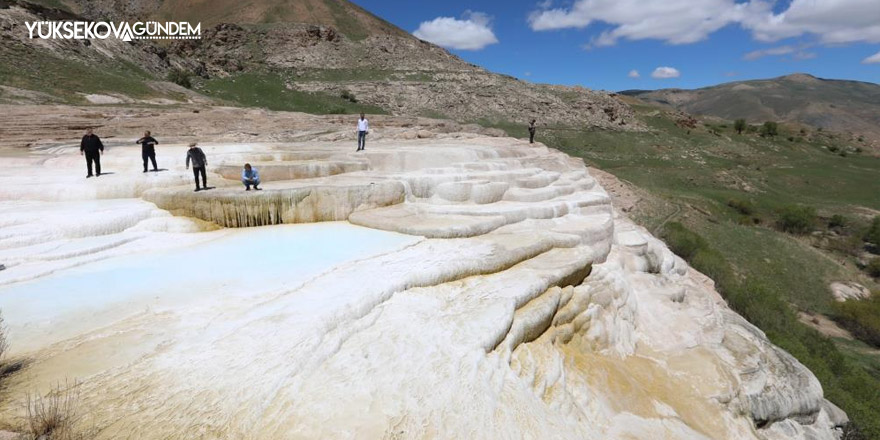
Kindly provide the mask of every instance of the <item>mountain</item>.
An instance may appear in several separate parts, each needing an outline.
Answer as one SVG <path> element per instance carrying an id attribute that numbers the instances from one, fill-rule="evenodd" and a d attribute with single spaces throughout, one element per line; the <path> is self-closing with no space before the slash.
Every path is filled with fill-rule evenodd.
<path id="1" fill-rule="evenodd" d="M 669 105 L 687 113 L 715 116 L 728 119 L 743 118 L 750 122 L 761 122 L 769 120 L 804 124 L 833 131 L 866 134 L 880 139 L 880 85 L 866 82 L 824 79 L 800 73 L 771 79 L 734 82 L 693 90 L 667 89 L 653 91 L 631 90 L 620 93 L 633 96 L 645 101 Z"/>
<path id="2" fill-rule="evenodd" d="M 406 32 L 346 0 L 165 0 L 61 0 L 63 6 L 91 19 L 138 20 L 148 19 L 199 22 L 205 27 L 211 27 L 221 23 L 256 24 L 279 23 L 303 23 L 333 27 L 353 39 L 362 39 L 369 36 L 382 35 L 405 36 Z"/>
<path id="3" fill-rule="evenodd" d="M 629 107 L 613 94 L 580 88 L 535 84 L 488 71 L 463 60 L 436 45 L 421 40 L 345 0 L 254 0 L 250 1 L 116 0 L 41 0 L 41 6 L 21 0 L 0 0 L 0 56 L 12 61 L 0 69 L 0 102 L 45 102 L 80 103 L 186 101 L 206 98 L 218 103 L 320 113 L 351 113 L 364 112 L 442 118 L 493 125 L 524 125 L 529 118 L 537 118 L 541 124 L 641 130 Z M 122 43 L 118 41 L 49 41 L 28 39 L 23 22 L 58 17 L 97 20 L 189 20 L 202 22 L 202 40 Z M 190 86 L 195 95 L 163 80 L 170 74 L 190 79 L 178 83 Z M 45 75 L 57 69 L 77 74 Z"/>

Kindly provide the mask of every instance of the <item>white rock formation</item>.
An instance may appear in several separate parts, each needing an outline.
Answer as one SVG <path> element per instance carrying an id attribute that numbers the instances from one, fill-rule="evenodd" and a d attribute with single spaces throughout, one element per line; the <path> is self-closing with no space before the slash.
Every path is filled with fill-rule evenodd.
<path id="1" fill-rule="evenodd" d="M 182 169 L 183 146 L 161 146 L 160 162 L 178 161 L 168 172 L 140 174 L 136 148 L 111 148 L 104 157 L 105 169 L 116 174 L 85 180 L 80 158 L 71 147 L 0 160 L 0 264 L 0 305 L 9 326 L 13 357 L 29 359 L 25 372 L 6 379 L 12 397 L 69 378 L 78 380 L 83 427 L 95 427 L 97 438 L 287 438 L 596 439 L 635 438 L 680 439 L 833 439 L 847 416 L 825 400 L 815 376 L 726 306 L 709 279 L 696 272 L 643 229 L 616 213 L 606 192 L 590 176 L 582 162 L 542 146 L 498 138 L 453 139 L 446 135 L 433 139 L 372 142 L 364 153 L 355 153 L 350 143 L 207 144 L 212 190 L 193 194 L 190 173 Z M 237 180 L 239 166 L 247 160 L 263 171 L 265 191 L 245 192 Z M 13 422 L 21 409 L 13 400 L 2 407 L 0 422 Z M 270 225 L 323 221 L 337 223 L 285 226 Z"/>
<path id="2" fill-rule="evenodd" d="M 829 285 L 836 301 L 840 302 L 844 302 L 848 300 L 863 300 L 871 297 L 871 293 L 870 290 L 860 284 L 853 282 L 834 282 Z"/>

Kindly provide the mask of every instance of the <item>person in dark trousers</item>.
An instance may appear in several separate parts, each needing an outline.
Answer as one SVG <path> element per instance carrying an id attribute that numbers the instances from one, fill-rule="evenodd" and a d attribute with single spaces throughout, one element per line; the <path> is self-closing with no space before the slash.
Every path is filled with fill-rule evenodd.
<path id="1" fill-rule="evenodd" d="M 262 190 L 258 186 L 260 183 L 260 177 L 259 173 L 257 169 L 252 167 L 249 163 L 246 163 L 242 172 L 241 178 L 243 183 L 246 187 L 246 191 L 250 191 L 252 185 L 256 191 Z"/>
<path id="2" fill-rule="evenodd" d="M 364 113 L 361 113 L 357 124 L 358 138 L 358 147 L 356 151 L 361 151 L 365 149 L 366 136 L 369 132 L 369 122 L 365 117 Z"/>
<path id="3" fill-rule="evenodd" d="M 192 162 L 194 178 L 196 187 L 195 191 L 197 192 L 207 188 L 206 177 L 206 171 L 207 161 L 205 153 L 199 148 L 198 148 L 196 143 L 190 143 L 186 158 L 186 167 L 188 170 L 191 162 Z M 199 175 L 201 175 L 202 183 L 201 188 L 199 185 Z"/>
<path id="4" fill-rule="evenodd" d="M 88 171 L 87 178 L 93 177 L 93 162 L 97 177 L 101 175 L 101 169 L 100 158 L 103 153 L 104 147 L 99 137 L 93 133 L 93 131 L 90 127 L 86 132 L 81 141 L 80 151 L 85 157 Z"/>
<path id="5" fill-rule="evenodd" d="M 536 132 L 536 119 L 532 119 L 529 123 L 528 128 L 530 143 L 534 143 L 534 140 Z"/>
<path id="6" fill-rule="evenodd" d="M 141 139 L 137 140 L 136 143 L 142 145 L 143 172 L 146 173 L 148 170 L 148 158 L 152 163 L 153 171 L 156 172 L 158 171 L 155 152 L 155 147 L 158 143 L 155 138 L 152 137 L 150 131 L 146 131 Z"/>

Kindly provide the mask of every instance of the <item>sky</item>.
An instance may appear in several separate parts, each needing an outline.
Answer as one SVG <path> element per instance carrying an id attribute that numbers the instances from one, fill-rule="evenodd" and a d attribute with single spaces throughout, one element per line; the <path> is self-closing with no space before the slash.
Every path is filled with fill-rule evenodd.
<path id="1" fill-rule="evenodd" d="M 523 0 L 414 2 L 401 0 L 353 0 L 360 6 L 420 38 L 442 46 L 464 59 L 493 71 L 535 82 L 583 86 L 594 89 L 615 91 L 631 89 L 696 88 L 732 81 L 777 77 L 793 73 L 808 73 L 822 78 L 847 79 L 880 83 L 880 0 Z"/>

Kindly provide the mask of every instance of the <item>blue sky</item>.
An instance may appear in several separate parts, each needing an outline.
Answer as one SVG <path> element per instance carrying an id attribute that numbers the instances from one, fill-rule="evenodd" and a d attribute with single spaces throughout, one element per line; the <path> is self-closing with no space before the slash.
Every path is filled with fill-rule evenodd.
<path id="1" fill-rule="evenodd" d="M 464 59 L 492 70 L 535 82 L 575 85 L 604 90 L 651 89 L 672 87 L 693 88 L 731 81 L 773 77 L 801 71 L 825 78 L 851 79 L 880 83 L 880 0 L 619 0 L 556 0 L 540 2 L 535 0 L 414 2 L 393 0 L 354 0 L 357 4 L 404 29 L 446 47 Z M 653 78 L 652 73 L 659 67 L 667 67 L 668 78 Z M 634 70 L 640 74 L 636 79 L 628 76 Z"/>

